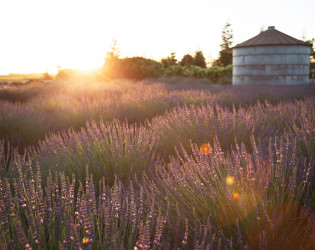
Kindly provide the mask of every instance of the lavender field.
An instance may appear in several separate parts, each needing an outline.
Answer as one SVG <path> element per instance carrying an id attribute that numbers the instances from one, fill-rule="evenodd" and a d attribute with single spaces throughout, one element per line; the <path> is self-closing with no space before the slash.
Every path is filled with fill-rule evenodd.
<path id="1" fill-rule="evenodd" d="M 147 80 L 140 82 L 118 80 L 104 83 L 77 81 L 43 83 L 35 81 L 25 86 L 0 86 L 0 249 L 315 249 L 315 86 L 233 86 L 207 85 L 192 79 L 191 81 L 167 83 Z"/>

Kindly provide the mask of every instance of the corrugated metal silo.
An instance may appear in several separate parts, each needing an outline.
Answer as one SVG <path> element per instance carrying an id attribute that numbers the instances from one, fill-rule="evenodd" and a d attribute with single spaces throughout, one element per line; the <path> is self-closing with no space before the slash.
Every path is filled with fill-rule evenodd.
<path id="1" fill-rule="evenodd" d="M 276 30 L 274 26 L 269 26 L 267 30 L 252 38 L 240 44 L 236 45 L 233 49 L 233 84 L 239 85 L 242 84 L 261 84 L 284 85 L 305 84 L 309 83 L 310 46 L 310 44 L 296 39 Z"/>

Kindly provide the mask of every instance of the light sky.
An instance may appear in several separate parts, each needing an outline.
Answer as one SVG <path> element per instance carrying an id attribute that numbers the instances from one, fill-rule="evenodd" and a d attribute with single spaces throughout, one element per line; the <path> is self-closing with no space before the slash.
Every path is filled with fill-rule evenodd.
<path id="1" fill-rule="evenodd" d="M 227 22 L 231 22 L 234 36 L 234 45 L 244 41 L 258 34 L 262 27 L 275 26 L 279 30 L 298 39 L 315 37 L 315 20 L 314 16 L 315 0 L 211 0 L 101 0 L 0 0 L 0 74 L 17 73 L 35 73 L 45 72 L 47 67 L 48 72 L 55 73 L 58 65 L 64 68 L 74 68 L 89 69 L 102 66 L 106 52 L 110 51 L 112 40 L 116 38 L 121 57 L 132 56 L 142 56 L 158 60 L 175 52 L 177 59 L 181 59 L 183 55 L 189 53 L 193 55 L 196 50 L 202 50 L 208 62 L 217 58 L 220 47 L 222 29 Z"/>

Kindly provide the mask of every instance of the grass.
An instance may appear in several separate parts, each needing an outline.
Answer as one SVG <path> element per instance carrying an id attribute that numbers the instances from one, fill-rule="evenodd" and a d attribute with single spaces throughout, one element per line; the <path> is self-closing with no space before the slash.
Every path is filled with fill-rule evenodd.
<path id="1" fill-rule="evenodd" d="M 208 85 L 198 82 L 176 82 L 169 84 L 151 81 L 140 82 L 118 81 L 105 83 L 83 82 L 76 84 L 62 81 L 36 86 L 34 93 L 32 84 L 25 86 L 0 89 L 0 216 L 2 220 L 0 227 L 0 249 L 60 249 L 134 249 L 313 249 L 315 245 L 315 176 L 314 85 L 284 87 L 258 86 L 244 87 Z M 12 93 L 9 99 L 2 93 Z M 201 150 L 203 144 L 208 145 Z"/>

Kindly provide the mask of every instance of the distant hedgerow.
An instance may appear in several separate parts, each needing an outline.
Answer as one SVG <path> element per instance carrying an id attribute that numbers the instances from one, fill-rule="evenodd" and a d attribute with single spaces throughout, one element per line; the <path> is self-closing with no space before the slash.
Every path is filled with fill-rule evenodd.
<path id="1" fill-rule="evenodd" d="M 121 78 L 132 79 L 142 79 L 152 77 L 158 77 L 162 75 L 164 71 L 164 68 L 162 64 L 153 60 L 140 57 L 130 57 L 132 58 L 116 59 L 110 61 L 104 65 L 104 72 L 105 76 L 111 79 Z"/>

